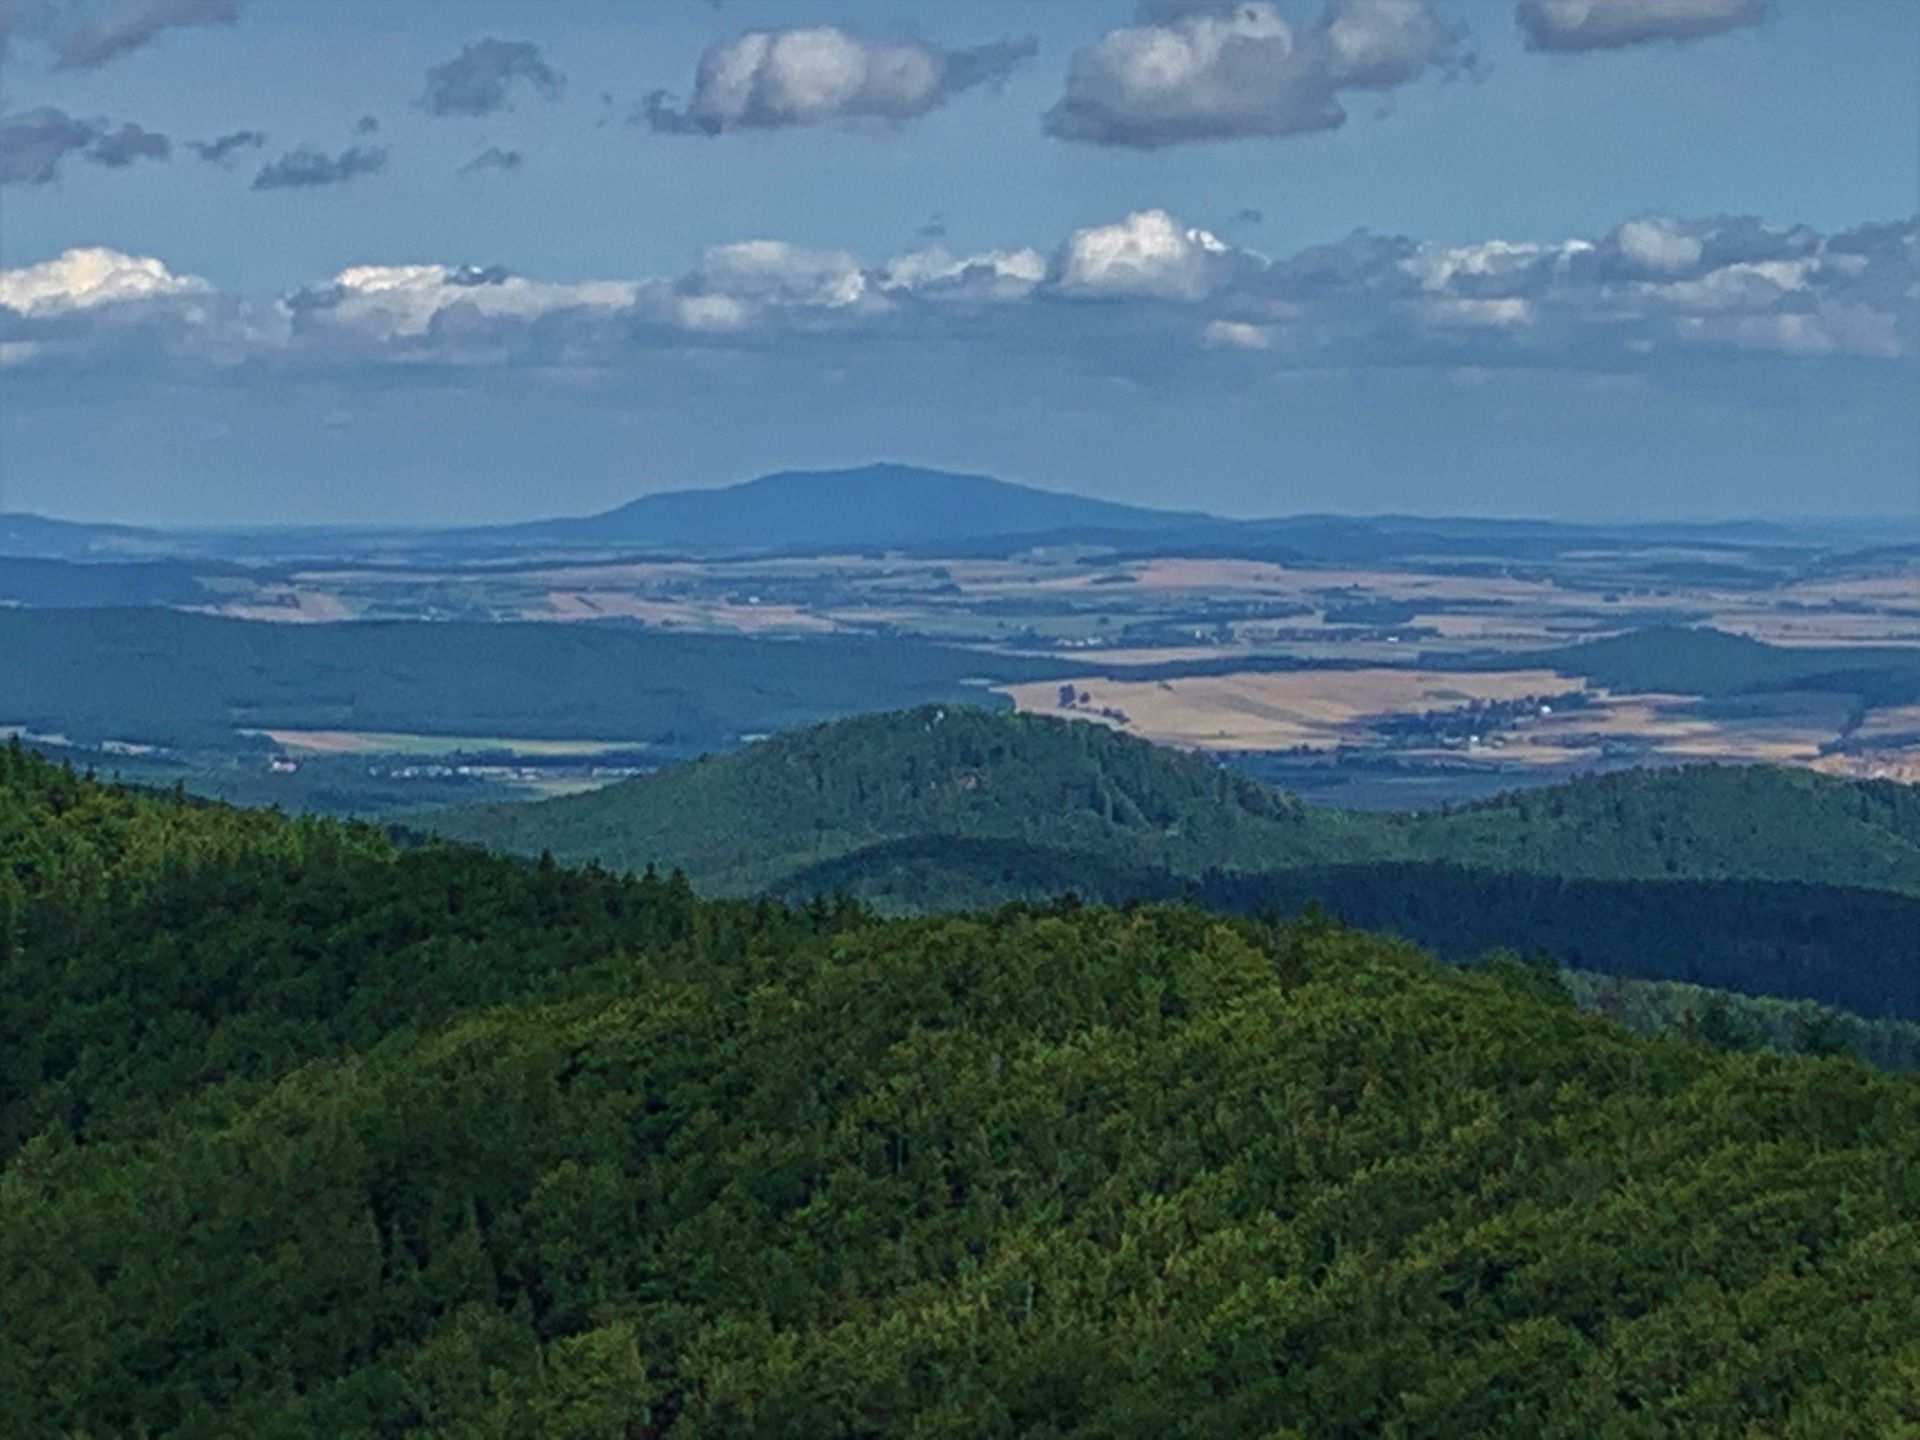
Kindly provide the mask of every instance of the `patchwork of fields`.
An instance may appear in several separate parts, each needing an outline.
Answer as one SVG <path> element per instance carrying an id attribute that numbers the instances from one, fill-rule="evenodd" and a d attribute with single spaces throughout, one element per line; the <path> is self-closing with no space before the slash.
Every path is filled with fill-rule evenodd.
<path id="1" fill-rule="evenodd" d="M 471 797 L 585 788 L 692 754 L 729 749 L 795 723 L 933 700 L 994 705 L 1087 720 L 1167 744 L 1220 753 L 1312 794 L 1332 776 L 1370 776 L 1424 804 L 1631 763 L 1777 762 L 1861 777 L 1920 778 L 1920 548 L 1840 545 L 1815 537 L 1693 541 L 1595 533 L 1571 542 L 1460 522 L 1412 537 L 1361 522 L 1328 522 L 1314 549 L 1292 539 L 1238 554 L 1188 553 L 1148 536 L 1100 541 L 706 556 L 530 549 L 493 554 L 378 552 L 296 561 L 156 561 L 105 585 L 100 564 L 0 572 L 0 613 L 17 663 L 0 676 L 0 715 L 123 770 L 174 771 L 255 798 L 379 810 Z M 110 661 L 82 684 L 59 659 L 78 645 Z M 81 608 L 137 601 L 143 584 L 154 597 L 141 611 Z"/>

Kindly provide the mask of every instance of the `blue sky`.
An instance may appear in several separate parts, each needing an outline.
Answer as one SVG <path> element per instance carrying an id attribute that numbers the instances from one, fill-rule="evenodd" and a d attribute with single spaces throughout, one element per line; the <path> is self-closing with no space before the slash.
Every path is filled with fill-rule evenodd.
<path id="1" fill-rule="evenodd" d="M 1248 514 L 1330 509 L 1586 516 L 1868 514 L 1920 510 L 1920 257 L 1920 5 L 1891 0 L 1325 0 L 1236 7 L 1125 0 L 911 4 L 446 0 L 0 0 L 0 271 L 0 462 L 10 507 L 148 521 L 501 519 L 611 505 L 647 489 L 735 480 L 764 469 L 893 458 L 974 468 L 1090 493 Z M 1199 68 L 1155 89 L 1139 57 L 1153 46 Z M 714 78 L 730 67 L 760 86 L 742 102 Z M 242 135 L 218 164 L 189 147 Z"/>

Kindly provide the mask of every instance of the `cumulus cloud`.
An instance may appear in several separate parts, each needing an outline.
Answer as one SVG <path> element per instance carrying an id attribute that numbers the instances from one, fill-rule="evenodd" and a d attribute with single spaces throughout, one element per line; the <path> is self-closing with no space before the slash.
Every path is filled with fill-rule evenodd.
<path id="1" fill-rule="evenodd" d="M 0 270 L 0 305 L 25 316 L 171 296 L 206 293 L 211 287 L 201 278 L 174 274 L 158 259 L 134 256 L 104 247 L 72 249 L 51 260 L 16 269 Z"/>
<path id="2" fill-rule="evenodd" d="M 544 60 L 538 47 L 531 42 L 502 40 L 489 37 L 469 44 L 457 56 L 428 69 L 421 106 L 434 116 L 487 116 L 512 107 L 512 92 L 516 83 L 524 81 L 533 91 L 549 101 L 558 97 L 565 78 Z"/>
<path id="3" fill-rule="evenodd" d="M 1761 23 L 1766 14 L 1766 0 L 1519 0 L 1515 17 L 1530 49 L 1550 51 L 1577 51 L 1617 48 L 1646 43 L 1690 41 Z"/>
<path id="4" fill-rule="evenodd" d="M 493 146 L 489 146 L 459 168 L 461 174 L 469 174 L 485 170 L 516 171 L 524 165 L 524 156 L 520 151 Z"/>
<path id="5" fill-rule="evenodd" d="M 209 141 L 191 141 L 187 144 L 203 161 L 219 164 L 225 162 L 240 150 L 264 147 L 267 138 L 264 133 L 254 130 L 238 130 L 215 138 Z"/>
<path id="6" fill-rule="evenodd" d="M 1464 48 L 1465 31 L 1440 19 L 1429 0 L 1335 0 L 1322 15 L 1314 31 L 1314 45 L 1324 53 L 1327 66 L 1337 87 L 1385 90 L 1409 83 L 1433 68 L 1454 72 L 1473 63 Z"/>
<path id="7" fill-rule="evenodd" d="M 58 180 L 63 162 L 70 157 L 112 168 L 123 168 L 140 159 L 166 160 L 172 149 L 168 138 L 128 121 L 117 125 L 103 120 L 77 118 L 55 107 L 44 106 L 0 119 L 0 185 L 24 184 L 41 185 Z"/>
<path id="8" fill-rule="evenodd" d="M 310 146 L 300 145 L 265 165 L 255 176 L 251 188 L 257 190 L 318 187 L 344 183 L 359 176 L 379 173 L 385 166 L 388 152 L 379 146 L 353 146 L 337 155 L 331 155 Z"/>
<path id="9" fill-rule="evenodd" d="M 1269 0 L 1243 0 L 1239 3 L 1143 7 L 1139 23 L 1111 32 L 1072 57 L 1062 97 L 1045 116 L 1046 132 L 1066 140 L 1138 148 L 1254 136 L 1286 136 L 1338 128 L 1346 119 L 1341 90 L 1390 90 L 1433 70 L 1450 73 L 1470 66 L 1463 32 L 1439 19 L 1428 0 L 1332 0 L 1310 27 L 1296 31 Z"/>
<path id="10" fill-rule="evenodd" d="M 804 248 L 777 240 L 751 240 L 710 247 L 703 254 L 697 273 L 700 280 L 728 293 L 753 297 L 761 296 L 837 307 L 859 302 L 867 287 L 859 260 L 851 251 Z"/>
<path id="11" fill-rule="evenodd" d="M 1066 239 L 1058 258 L 1059 288 L 1070 294 L 1195 300 L 1204 296 L 1220 281 L 1230 250 L 1218 237 L 1203 229 L 1182 226 L 1164 209 L 1134 213 L 1118 223 L 1077 230 Z"/>
<path id="12" fill-rule="evenodd" d="M 732 129 L 806 126 L 857 116 L 899 122 L 929 113 L 963 90 L 1001 82 L 1038 49 L 1033 37 L 1004 39 L 973 47 L 948 49 L 924 43 L 868 41 L 834 26 L 754 31 L 709 47 L 698 63 L 692 97 L 680 108 L 661 90 L 647 97 L 637 117 L 657 132 L 718 134 Z"/>
<path id="13" fill-rule="evenodd" d="M 1669 274 L 1688 270 L 1699 263 L 1705 247 L 1699 235 L 1689 233 L 1671 219 L 1657 216 L 1626 221 L 1614 233 L 1613 240 L 1623 258 L 1647 271 Z"/>
<path id="14" fill-rule="evenodd" d="M 937 244 L 890 259 L 880 270 L 878 280 L 884 293 L 935 302 L 1005 303 L 1027 298 L 1048 278 L 1048 260 L 1036 249 L 998 250 L 957 257 Z"/>
<path id="15" fill-rule="evenodd" d="M 1766 355 L 1794 364 L 1908 364 L 1920 353 L 1920 219 L 1831 233 L 1737 217 L 1635 216 L 1599 236 L 1439 245 L 1363 231 L 1285 256 L 1264 256 L 1156 209 L 1074 231 L 1057 245 L 956 254 L 930 244 L 881 260 L 764 237 L 711 248 L 683 275 L 560 283 L 513 275 L 503 268 L 430 264 L 357 267 L 272 302 L 217 295 L 154 259 L 83 250 L 0 276 L 0 335 L 15 363 L 43 364 L 111 342 L 198 360 L 270 355 L 278 365 L 348 366 L 393 363 L 615 367 L 676 349 L 778 351 L 785 346 L 854 347 L 865 354 L 877 340 L 909 342 L 905 354 L 974 346 L 984 355 L 1069 357 L 1153 384 L 1180 350 L 1213 350 L 1217 367 L 1430 367 L 1443 374 L 1514 369 L 1692 377 L 1706 357 L 1739 364 Z"/>

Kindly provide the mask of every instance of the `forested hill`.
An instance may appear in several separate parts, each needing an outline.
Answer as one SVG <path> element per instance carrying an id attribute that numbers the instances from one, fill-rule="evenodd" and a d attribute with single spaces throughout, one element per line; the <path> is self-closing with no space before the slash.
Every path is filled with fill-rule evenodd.
<path id="1" fill-rule="evenodd" d="M 1583 879 L 1428 862 L 1369 862 L 1256 871 L 1210 870 L 1199 876 L 1115 864 L 1099 855 L 1005 841 L 933 836 L 878 844 L 799 870 L 775 892 L 802 903 L 816 894 L 845 894 L 893 913 L 922 913 L 1073 895 L 1084 902 L 1183 900 L 1220 912 L 1293 915 L 1312 904 L 1352 926 L 1404 936 L 1447 960 L 1468 961 L 1495 949 L 1546 955 L 1565 968 L 1639 980 L 1678 981 L 1782 1000 L 1813 1001 L 1874 1017 L 1920 1022 L 1920 896 L 1858 887 L 1783 881 L 1688 879 Z"/>
<path id="2" fill-rule="evenodd" d="M 1675 1036 L 1647 1040 L 1575 1007 L 1550 971 L 1507 963 L 1482 972 L 1442 968 L 1403 946 L 1323 923 L 1222 919 L 1192 907 L 1036 908 L 882 922 L 847 906 L 697 901 L 684 884 L 517 863 L 456 849 L 395 850 L 375 831 L 136 794 L 88 782 L 13 749 L 0 751 L 0 1295 L 0 1381 L 9 1431 L 20 1435 L 658 1437 L 954 1435 L 1885 1436 L 1911 1429 L 1920 1297 L 1920 1082 L 1841 1060 L 1726 1051 Z"/>
<path id="3" fill-rule="evenodd" d="M 636 869 L 651 863 L 683 869 L 704 892 L 737 893 L 771 886 L 800 868 L 885 839 L 926 835 L 1028 840 L 1099 854 L 1115 866 L 1146 865 L 1188 874 L 1209 865 L 1260 866 L 1297 859 L 1304 862 L 1381 844 L 1372 826 L 1360 817 L 1308 808 L 1290 796 L 1207 761 L 1088 724 L 962 707 L 923 707 L 788 731 L 736 752 L 681 764 L 591 793 L 535 803 L 509 803 L 437 813 L 425 821 L 439 834 L 513 851 Z"/>
<path id="4" fill-rule="evenodd" d="M 1400 834 L 1410 858 L 1443 860 L 1458 865 L 1602 879 L 1648 878 L 1749 879 L 1862 886 L 1920 894 L 1920 788 L 1891 781 L 1839 779 L 1791 766 L 1700 765 L 1681 768 L 1627 770 L 1578 778 L 1564 785 L 1517 791 L 1466 807 L 1382 818 Z"/>
<path id="5" fill-rule="evenodd" d="M 440 813 L 425 820 L 438 833 L 509 850 L 639 869 L 648 863 L 682 867 L 702 890 L 742 893 L 787 882 L 802 869 L 883 841 L 943 836 L 1016 842 L 1088 854 L 1115 871 L 1144 866 L 1191 877 L 1211 868 L 1252 871 L 1366 861 L 1439 861 L 1488 869 L 1600 879 L 1702 878 L 1822 882 L 1920 893 L 1920 792 L 1889 782 L 1854 782 L 1774 767 L 1690 767 L 1592 777 L 1460 809 L 1408 816 L 1320 810 L 1211 762 L 1081 722 L 958 708 L 920 708 L 788 732 L 735 753 L 680 765 L 587 795 Z"/>

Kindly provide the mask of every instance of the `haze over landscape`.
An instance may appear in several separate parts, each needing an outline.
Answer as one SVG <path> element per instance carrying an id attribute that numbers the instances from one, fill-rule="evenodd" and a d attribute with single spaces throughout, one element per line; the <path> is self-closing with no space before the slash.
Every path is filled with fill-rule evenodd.
<path id="1" fill-rule="evenodd" d="M 783 1437 L 1896 1437 L 1920 1431 L 1920 6 L 1903 0 L 491 0 L 0 0 L 0 1434 L 261 1439 Z"/>

